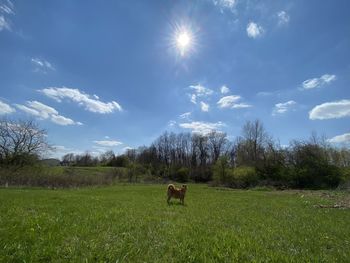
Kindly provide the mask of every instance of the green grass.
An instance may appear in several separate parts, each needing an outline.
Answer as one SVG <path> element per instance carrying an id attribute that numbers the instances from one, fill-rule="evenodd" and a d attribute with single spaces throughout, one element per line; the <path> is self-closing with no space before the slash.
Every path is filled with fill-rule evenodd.
<path id="1" fill-rule="evenodd" d="M 11 186 L 24 186 L 60 188 L 105 185 L 112 185 L 118 182 L 128 181 L 129 179 L 126 168 L 116 167 L 65 167 L 59 166 L 55 167 L 41 166 L 26 166 L 24 167 L 15 169 L 13 168 L 0 168 L 0 186 L 7 184 Z"/>
<path id="2" fill-rule="evenodd" d="M 333 199 L 323 197 L 319 192 L 297 192 L 221 190 L 201 185 L 189 185 L 185 206 L 181 206 L 176 199 L 169 207 L 166 203 L 165 185 L 119 185 L 111 187 L 64 190 L 22 189 L 0 189 L 0 262 L 234 262 L 350 262 L 350 209 L 320 209 L 313 205 L 332 203 Z"/>

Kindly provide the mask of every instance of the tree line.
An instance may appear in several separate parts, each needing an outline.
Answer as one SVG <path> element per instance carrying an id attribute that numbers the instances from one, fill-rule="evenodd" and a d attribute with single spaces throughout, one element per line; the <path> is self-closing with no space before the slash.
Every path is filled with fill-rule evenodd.
<path id="1" fill-rule="evenodd" d="M 333 147 L 324 137 L 320 137 L 313 133 L 308 140 L 292 140 L 288 146 L 283 146 L 267 132 L 261 120 L 246 121 L 242 129 L 241 135 L 230 141 L 226 133 L 214 131 L 207 134 L 163 132 L 151 145 L 128 150 L 123 154 L 118 156 L 112 151 L 108 151 L 97 157 L 88 153 L 82 154 L 76 154 L 70 153 L 63 156 L 61 164 L 65 166 L 103 166 L 124 167 L 129 169 L 131 175 L 140 176 L 146 174 L 166 180 L 204 182 L 210 182 L 214 184 L 240 188 L 264 185 L 285 188 L 334 188 L 350 180 L 350 149 Z M 23 122 L 1 121 L 0 132 L 0 165 L 23 165 L 39 159 L 41 153 L 49 148 L 46 138 L 46 132 L 42 130 L 32 121 Z"/>

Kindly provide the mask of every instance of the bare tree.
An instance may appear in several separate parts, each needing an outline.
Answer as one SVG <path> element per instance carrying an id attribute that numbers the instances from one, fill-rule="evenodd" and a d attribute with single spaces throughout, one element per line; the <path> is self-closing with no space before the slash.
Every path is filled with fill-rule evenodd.
<path id="1" fill-rule="evenodd" d="M 105 152 L 100 155 L 99 158 L 100 163 L 105 164 L 109 163 L 109 162 L 115 158 L 115 155 L 113 151 L 111 150 L 109 150 Z"/>
<path id="2" fill-rule="evenodd" d="M 69 166 L 74 164 L 75 160 L 75 155 L 72 153 L 67 153 L 69 154 L 65 154 L 62 158 L 62 165 Z"/>
<path id="3" fill-rule="evenodd" d="M 248 165 L 259 166 L 260 161 L 263 159 L 264 148 L 269 140 L 269 137 L 261 121 L 257 120 L 252 122 L 250 121 L 246 122 L 243 128 L 242 132 L 243 138 L 240 140 L 238 148 L 241 150 L 241 154 L 244 154 L 245 156 L 244 160 Z"/>
<path id="4" fill-rule="evenodd" d="M 210 146 L 212 161 L 213 163 L 217 163 L 216 162 L 224 149 L 224 147 L 228 140 L 227 139 L 226 133 L 219 132 L 213 131 L 208 136 Z"/>
<path id="5" fill-rule="evenodd" d="M 40 128 L 35 122 L 31 120 L 27 121 L 18 121 L 2 119 L 0 122 L 0 158 L 1 162 L 11 165 L 24 165 L 28 157 L 34 157 L 38 158 L 51 148 L 50 147 L 47 141 L 46 136 L 46 131 Z"/>

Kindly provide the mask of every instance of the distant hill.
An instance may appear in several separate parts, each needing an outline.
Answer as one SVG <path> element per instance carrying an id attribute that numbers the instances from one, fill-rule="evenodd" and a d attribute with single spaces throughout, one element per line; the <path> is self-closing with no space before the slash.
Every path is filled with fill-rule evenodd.
<path id="1" fill-rule="evenodd" d="M 53 158 L 47 158 L 49 159 L 44 159 L 40 161 L 43 164 L 49 166 L 59 166 L 60 164 L 60 160 Z"/>

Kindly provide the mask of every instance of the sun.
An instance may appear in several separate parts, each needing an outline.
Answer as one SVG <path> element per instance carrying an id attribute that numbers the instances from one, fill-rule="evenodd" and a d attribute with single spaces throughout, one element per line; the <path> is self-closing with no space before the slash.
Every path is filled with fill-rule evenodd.
<path id="1" fill-rule="evenodd" d="M 193 26 L 189 23 L 176 23 L 172 25 L 171 40 L 171 44 L 170 44 L 172 48 L 179 56 L 183 58 L 188 56 L 195 51 L 196 47 L 196 31 L 195 31 Z"/>
<path id="2" fill-rule="evenodd" d="M 175 37 L 176 47 L 182 56 L 183 56 L 189 52 L 191 50 L 192 46 L 192 37 L 190 32 L 186 30 L 182 30 L 178 32 L 177 31 Z"/>
<path id="3" fill-rule="evenodd" d="M 177 36 L 177 40 L 176 38 L 178 48 L 183 49 L 184 49 L 190 45 L 191 44 L 191 40 L 190 36 L 187 32 L 183 32 L 181 33 Z"/>

